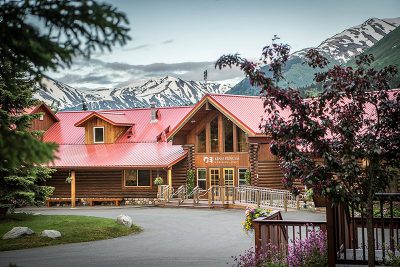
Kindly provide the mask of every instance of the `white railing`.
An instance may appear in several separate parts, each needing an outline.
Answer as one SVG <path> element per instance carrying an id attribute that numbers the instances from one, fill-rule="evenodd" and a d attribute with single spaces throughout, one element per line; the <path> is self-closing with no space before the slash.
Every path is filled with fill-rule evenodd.
<path id="1" fill-rule="evenodd" d="M 181 185 L 177 190 L 172 196 L 173 197 L 177 197 L 178 201 L 178 205 L 179 205 L 184 202 L 187 197 L 187 189 L 186 185 Z"/>
<path id="2" fill-rule="evenodd" d="M 193 197 L 193 202 L 194 204 L 198 204 L 199 202 L 201 190 L 198 186 L 197 186 L 193 188 L 192 192 L 188 193 L 187 196 L 188 199 L 192 197 Z"/>

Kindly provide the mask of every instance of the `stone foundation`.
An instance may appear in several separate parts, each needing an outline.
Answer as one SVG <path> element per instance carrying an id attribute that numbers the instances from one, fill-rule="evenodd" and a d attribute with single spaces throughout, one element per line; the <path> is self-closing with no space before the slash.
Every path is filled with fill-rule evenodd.
<path id="1" fill-rule="evenodd" d="M 156 199 L 152 198 L 124 198 L 123 203 L 125 205 L 155 205 L 156 201 Z"/>

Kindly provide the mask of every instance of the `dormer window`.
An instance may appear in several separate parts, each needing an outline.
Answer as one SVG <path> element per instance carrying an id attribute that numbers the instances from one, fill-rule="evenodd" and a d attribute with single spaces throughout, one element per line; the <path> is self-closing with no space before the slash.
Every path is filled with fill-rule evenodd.
<path id="1" fill-rule="evenodd" d="M 94 143 L 104 143 L 104 127 L 93 127 L 93 133 L 94 139 Z"/>

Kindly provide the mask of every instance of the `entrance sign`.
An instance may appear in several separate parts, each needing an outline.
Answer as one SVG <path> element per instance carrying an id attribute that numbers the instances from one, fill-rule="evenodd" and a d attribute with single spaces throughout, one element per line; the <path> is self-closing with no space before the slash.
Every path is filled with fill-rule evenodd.
<path id="1" fill-rule="evenodd" d="M 238 156 L 204 156 L 203 158 L 203 162 L 206 164 L 210 163 L 219 164 L 238 164 L 240 159 L 240 157 Z"/>

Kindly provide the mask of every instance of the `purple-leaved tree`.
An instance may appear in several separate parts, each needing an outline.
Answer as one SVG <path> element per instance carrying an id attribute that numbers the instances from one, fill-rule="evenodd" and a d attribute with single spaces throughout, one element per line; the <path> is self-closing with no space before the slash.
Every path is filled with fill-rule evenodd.
<path id="1" fill-rule="evenodd" d="M 283 69 L 290 53 L 289 45 L 282 44 L 273 44 L 263 49 L 261 63 L 255 63 L 242 58 L 238 54 L 222 56 L 214 65 L 220 68 L 238 66 L 248 77 L 252 85 L 260 87 L 260 95 L 266 98 L 264 104 L 266 115 L 260 126 L 271 138 L 270 149 L 279 159 L 284 175 L 283 184 L 297 193 L 299 189 L 294 186 L 294 180 L 298 179 L 306 186 L 313 189 L 314 194 L 325 196 L 334 204 L 347 203 L 366 217 L 367 225 L 368 248 L 374 248 L 373 221 L 373 202 L 375 193 L 384 192 L 388 189 L 390 181 L 396 178 L 396 171 L 400 166 L 400 91 L 389 89 L 389 82 L 397 72 L 397 67 L 388 66 L 380 70 L 370 69 L 370 63 L 374 60 L 372 55 L 359 56 L 355 67 L 336 65 L 327 71 L 325 68 L 329 62 L 316 49 L 310 49 L 305 58 L 305 63 L 314 68 L 321 68 L 321 72 L 316 74 L 314 80 L 317 84 L 321 84 L 323 89 L 317 98 L 303 99 L 299 91 L 293 88 L 285 88 L 281 86 L 285 81 Z M 374 249 L 368 249 L 369 266 L 374 266 L 375 253 Z M 260 68 L 261 64 L 269 64 L 269 68 L 273 75 L 269 78 Z"/>

